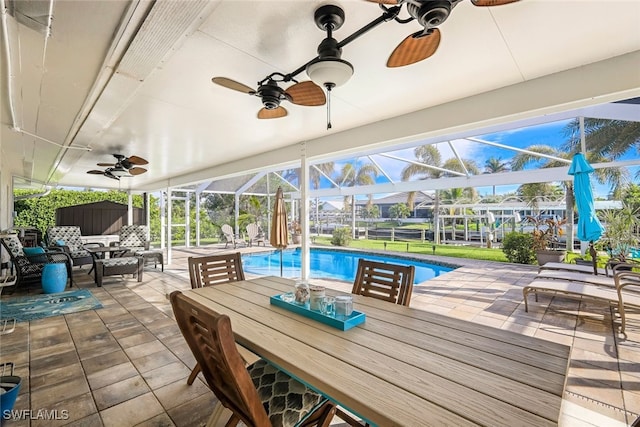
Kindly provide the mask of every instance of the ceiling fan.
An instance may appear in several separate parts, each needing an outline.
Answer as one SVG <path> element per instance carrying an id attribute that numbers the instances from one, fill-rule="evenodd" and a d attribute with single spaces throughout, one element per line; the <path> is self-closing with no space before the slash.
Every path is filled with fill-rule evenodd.
<path id="1" fill-rule="evenodd" d="M 446 20 L 454 7 L 463 0 L 367 0 L 378 4 L 383 14 L 339 42 L 333 38 L 333 31 L 339 29 L 344 22 L 345 17 L 343 9 L 338 6 L 327 4 L 317 8 L 314 14 L 314 20 L 317 27 L 326 32 L 326 38 L 322 40 L 317 49 L 317 56 L 290 73 L 273 73 L 257 83 L 258 87 L 254 89 L 236 81 L 225 77 L 213 77 L 212 81 L 221 86 L 261 98 L 263 107 L 258 113 L 258 119 L 267 119 L 283 117 L 289 113 L 279 102 L 286 100 L 298 105 L 319 106 L 327 104 L 327 129 L 331 128 L 330 115 L 330 93 L 333 88 L 347 82 L 353 73 L 353 66 L 341 58 L 343 47 L 384 22 L 395 21 L 403 25 L 414 20 L 424 28 L 408 36 L 394 49 L 387 62 L 387 67 L 401 67 L 421 61 L 433 55 L 440 44 L 440 31 L 437 27 Z M 470 0 L 476 6 L 497 6 L 515 2 L 520 0 Z M 311 80 L 299 82 L 294 78 L 305 70 Z M 404 4 L 409 18 L 398 18 Z M 277 84 L 292 82 L 296 83 L 285 90 Z M 322 88 L 326 89 L 329 103 Z"/>
<path id="2" fill-rule="evenodd" d="M 116 163 L 97 163 L 98 166 L 105 167 L 107 168 L 103 170 L 91 170 L 86 173 L 90 174 L 103 175 L 112 179 L 119 180 L 123 177 L 129 177 L 142 174 L 148 170 L 137 166 L 148 164 L 148 161 L 138 156 L 133 156 L 127 157 L 120 154 L 112 154 L 116 159 Z"/>
<path id="3" fill-rule="evenodd" d="M 403 24 L 416 20 L 424 29 L 408 35 L 394 50 L 387 61 L 387 67 L 399 67 L 409 65 L 423 60 L 433 55 L 438 48 L 441 38 L 440 30 L 436 28 L 447 19 L 455 6 L 463 0 L 367 0 L 378 3 L 385 10 L 384 4 L 406 4 L 406 8 L 410 18 L 405 19 L 393 18 L 398 22 Z M 482 7 L 497 6 L 516 2 L 520 0 L 471 0 L 473 5 Z"/>
<path id="4" fill-rule="evenodd" d="M 325 104 L 326 100 L 323 90 L 311 81 L 296 82 L 294 79 L 284 80 L 285 76 L 280 73 L 273 73 L 262 80 L 258 82 L 258 86 L 255 90 L 250 87 L 226 77 L 214 77 L 212 81 L 221 86 L 261 98 L 263 106 L 259 111 L 257 115 L 258 119 L 270 119 L 283 117 L 288 114 L 287 110 L 280 105 L 281 101 L 288 101 L 294 104 L 306 106 L 321 106 Z M 293 81 L 296 83 L 286 89 L 282 89 L 277 83 L 286 81 Z"/>

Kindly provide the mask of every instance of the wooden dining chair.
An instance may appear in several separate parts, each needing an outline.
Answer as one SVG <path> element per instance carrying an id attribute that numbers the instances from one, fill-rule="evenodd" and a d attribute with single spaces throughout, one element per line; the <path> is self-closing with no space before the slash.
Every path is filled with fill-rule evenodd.
<path id="1" fill-rule="evenodd" d="M 179 327 L 192 352 L 202 369 L 203 376 L 222 406 L 230 410 L 232 414 L 225 426 L 230 427 L 236 426 L 241 420 L 246 426 L 281 426 L 285 427 L 302 426 L 328 426 L 335 412 L 335 405 L 323 396 L 262 359 L 247 367 L 237 349 L 229 317 L 215 312 L 202 304 L 187 298 L 181 291 L 174 291 L 170 296 L 172 307 Z"/>
<path id="2" fill-rule="evenodd" d="M 408 307 L 411 298 L 415 273 L 415 266 L 410 266 L 379 262 L 367 260 L 361 258 L 358 263 L 358 267 L 352 290 L 353 294 L 363 295 L 391 302 Z"/>
<path id="3" fill-rule="evenodd" d="M 358 262 L 358 267 L 352 290 L 353 294 L 366 296 L 406 306 L 408 307 L 411 298 L 415 273 L 415 267 L 367 260 L 360 258 Z M 359 421 L 344 410 L 339 407 L 336 410 L 337 417 L 341 419 L 351 426 L 356 427 L 369 426 L 369 424 L 362 421 Z"/>
<path id="4" fill-rule="evenodd" d="M 188 265 L 192 290 L 193 289 L 219 284 L 245 280 L 242 264 L 241 254 L 237 252 L 225 254 L 208 256 L 188 257 Z"/>
<path id="5" fill-rule="evenodd" d="M 194 289 L 220 284 L 245 280 L 242 264 L 241 254 L 238 252 L 225 254 L 208 256 L 188 257 L 188 264 L 191 286 Z M 199 364 L 195 365 L 187 381 L 188 386 L 192 384 L 201 370 Z"/>

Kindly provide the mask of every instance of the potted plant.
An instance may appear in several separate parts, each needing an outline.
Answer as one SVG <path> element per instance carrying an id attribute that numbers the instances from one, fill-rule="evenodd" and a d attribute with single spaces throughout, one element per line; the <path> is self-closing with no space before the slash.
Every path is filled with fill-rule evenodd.
<path id="1" fill-rule="evenodd" d="M 563 233 L 562 226 L 566 223 L 566 219 L 548 218 L 544 218 L 540 216 L 534 217 L 530 216 L 526 219 L 535 226 L 532 233 L 533 241 L 533 246 L 539 266 L 549 262 L 563 262 L 566 256 L 566 250 L 559 249 L 559 238 Z"/>
<path id="2" fill-rule="evenodd" d="M 628 205 L 623 205 L 622 209 L 605 211 L 604 216 L 605 229 L 604 238 L 604 246 L 610 257 L 608 265 L 612 266 L 622 263 L 631 263 L 630 252 L 640 244 L 640 240 L 635 231 L 640 225 L 640 220 L 637 214 Z"/>

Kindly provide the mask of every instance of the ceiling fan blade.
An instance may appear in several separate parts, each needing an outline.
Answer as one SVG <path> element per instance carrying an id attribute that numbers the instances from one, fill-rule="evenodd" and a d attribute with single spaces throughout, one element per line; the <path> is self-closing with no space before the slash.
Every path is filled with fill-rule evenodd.
<path id="1" fill-rule="evenodd" d="M 140 157 L 136 156 L 132 156 L 127 159 L 129 163 L 136 165 L 144 165 L 148 164 L 148 161 Z"/>
<path id="2" fill-rule="evenodd" d="M 263 108 L 258 112 L 257 118 L 261 119 L 271 119 L 283 117 L 287 116 L 288 113 L 287 110 L 283 107 L 280 106 L 275 109 L 267 110 L 269 109 Z"/>
<path id="3" fill-rule="evenodd" d="M 489 6 L 497 6 L 511 3 L 519 1 L 520 0 L 472 0 L 472 3 L 476 6 L 482 6 L 480 7 Z"/>
<path id="4" fill-rule="evenodd" d="M 93 174 L 102 175 L 104 174 L 104 171 L 100 170 L 91 170 L 86 172 L 89 174 Z"/>
<path id="5" fill-rule="evenodd" d="M 436 51 L 439 45 L 441 37 L 439 29 L 435 27 L 430 34 L 422 36 L 423 32 L 422 30 L 410 35 L 401 42 L 395 49 L 390 56 L 387 62 L 387 67 L 399 67 L 409 65 L 425 59 L 433 55 Z"/>
<path id="6" fill-rule="evenodd" d="M 115 164 L 113 163 L 97 163 L 98 166 L 105 167 L 115 167 Z"/>
<path id="7" fill-rule="evenodd" d="M 138 167 L 135 167 L 131 168 L 127 171 L 132 175 L 139 175 L 143 173 L 147 172 L 147 170 L 143 168 Z"/>
<path id="8" fill-rule="evenodd" d="M 222 77 L 213 77 L 212 82 L 227 88 L 252 95 L 256 94 L 255 90 L 243 84 L 228 78 Z"/>
<path id="9" fill-rule="evenodd" d="M 322 88 L 321 88 L 312 81 L 305 81 L 293 85 L 284 92 L 289 95 L 292 103 L 305 106 L 320 106 L 326 104 L 326 97 Z"/>

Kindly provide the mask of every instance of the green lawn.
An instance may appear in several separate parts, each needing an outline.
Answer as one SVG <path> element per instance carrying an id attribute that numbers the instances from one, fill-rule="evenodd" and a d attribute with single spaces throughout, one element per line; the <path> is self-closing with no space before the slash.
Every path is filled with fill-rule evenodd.
<path id="1" fill-rule="evenodd" d="M 466 246 L 444 245 L 434 245 L 430 242 L 421 243 L 419 242 L 394 242 L 386 241 L 386 250 L 391 251 L 407 253 L 426 254 L 431 254 L 454 257 L 502 262 L 506 262 L 507 260 L 502 250 Z M 351 241 L 349 248 L 366 249 L 385 250 L 385 241 L 379 240 L 372 240 L 359 239 Z M 315 238 L 315 244 L 331 246 L 331 238 L 319 236 Z"/>

